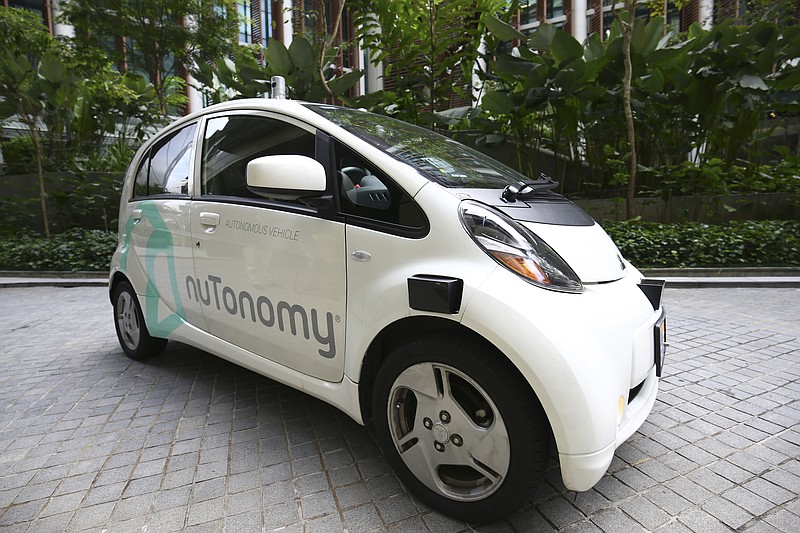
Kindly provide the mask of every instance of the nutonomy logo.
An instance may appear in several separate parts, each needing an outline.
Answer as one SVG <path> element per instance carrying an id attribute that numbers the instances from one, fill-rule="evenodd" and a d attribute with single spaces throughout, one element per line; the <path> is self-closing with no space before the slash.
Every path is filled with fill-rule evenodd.
<path id="1" fill-rule="evenodd" d="M 320 312 L 312 307 L 309 313 L 302 305 L 288 303 L 282 300 L 275 303 L 265 295 L 252 295 L 246 291 L 238 291 L 222 283 L 222 278 L 208 274 L 207 280 L 186 276 L 185 284 L 188 300 L 195 300 L 208 307 L 212 307 L 219 311 L 224 311 L 233 316 L 238 316 L 244 320 L 249 319 L 268 328 L 277 327 L 280 332 L 290 331 L 294 337 L 301 333 L 306 340 L 310 340 L 312 332 L 314 338 L 322 347 L 317 351 L 321 356 L 327 358 L 334 358 L 336 354 L 334 331 L 334 318 L 331 312 L 325 313 L 325 332 L 322 328 Z"/>

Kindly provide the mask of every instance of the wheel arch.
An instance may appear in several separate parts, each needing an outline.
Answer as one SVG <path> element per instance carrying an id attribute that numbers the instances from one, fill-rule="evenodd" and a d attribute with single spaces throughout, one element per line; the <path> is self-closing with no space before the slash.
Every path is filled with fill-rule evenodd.
<path id="1" fill-rule="evenodd" d="M 109 300 L 113 302 L 113 297 L 117 287 L 120 283 L 125 282 L 131 283 L 125 274 L 120 271 L 116 271 L 111 278 L 108 286 L 109 292 Z"/>
<path id="2" fill-rule="evenodd" d="M 484 346 L 508 367 L 526 387 L 535 403 L 541 408 L 552 438 L 552 425 L 537 393 L 519 370 L 505 354 L 485 337 L 458 322 L 444 318 L 431 316 L 415 316 L 401 319 L 385 327 L 372 341 L 362 362 L 358 385 L 359 402 L 363 421 L 366 425 L 372 420 L 372 401 L 373 387 L 378 371 L 389 356 L 394 346 L 413 338 L 437 335 L 463 335 Z"/>

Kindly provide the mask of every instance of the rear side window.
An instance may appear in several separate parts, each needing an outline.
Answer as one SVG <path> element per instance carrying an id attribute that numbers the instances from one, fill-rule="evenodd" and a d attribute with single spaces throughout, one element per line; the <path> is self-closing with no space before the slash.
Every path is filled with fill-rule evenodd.
<path id="1" fill-rule="evenodd" d="M 315 135 L 293 124 L 277 119 L 260 116 L 233 115 L 213 118 L 208 120 L 204 137 L 201 174 L 203 195 L 231 196 L 249 198 L 260 198 L 255 194 L 249 191 L 246 184 L 246 165 L 255 158 L 271 155 L 303 155 L 311 158 L 315 158 Z"/>
<path id="2" fill-rule="evenodd" d="M 155 144 L 143 159 L 137 172 L 134 196 L 138 197 L 156 195 L 189 195 L 189 179 L 191 172 L 191 157 L 196 125 L 192 124 L 181 129 Z"/>

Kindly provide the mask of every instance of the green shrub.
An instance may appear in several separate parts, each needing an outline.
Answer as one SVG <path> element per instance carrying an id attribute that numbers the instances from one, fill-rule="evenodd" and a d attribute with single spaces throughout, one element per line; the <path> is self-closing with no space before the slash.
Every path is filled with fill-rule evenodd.
<path id="1" fill-rule="evenodd" d="M 722 226 L 694 223 L 666 224 L 634 220 L 625 222 L 604 222 L 603 226 L 626 258 L 638 267 L 697 267 L 800 266 L 800 221 L 741 221 Z"/>
<path id="2" fill-rule="evenodd" d="M 49 239 L 32 232 L 23 232 L 11 237 L 5 237 L 0 240 L 0 270 L 47 271 L 103 271 L 107 270 L 117 242 L 117 233 L 113 231 L 73 229 L 62 233 L 52 235 Z"/>
<path id="3" fill-rule="evenodd" d="M 664 224 L 635 220 L 624 222 L 604 222 L 604 227 L 625 257 L 638 267 L 667 267 L 680 268 L 691 267 L 800 266 L 800 221 L 755 221 L 733 222 L 725 226 L 718 226 L 696 223 Z M 107 270 L 117 242 L 117 234 L 113 231 L 73 229 L 46 239 L 37 233 L 27 232 L 0 239 L 0 270 L 60 271 Z"/>

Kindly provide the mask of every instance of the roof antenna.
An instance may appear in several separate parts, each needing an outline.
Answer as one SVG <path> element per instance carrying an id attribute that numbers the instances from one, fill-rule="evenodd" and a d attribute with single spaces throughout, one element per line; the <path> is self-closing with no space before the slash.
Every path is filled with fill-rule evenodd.
<path id="1" fill-rule="evenodd" d="M 286 99 L 286 88 L 285 79 L 281 76 L 274 76 L 270 78 L 271 92 L 271 99 Z"/>

